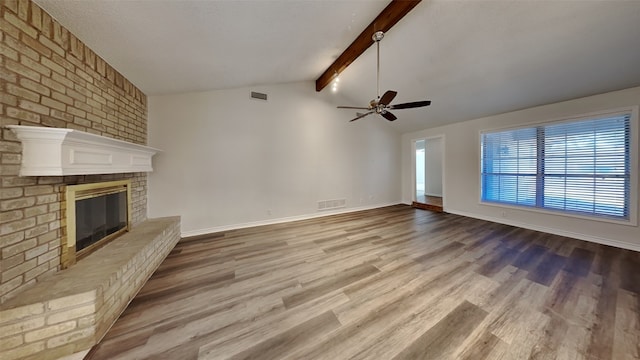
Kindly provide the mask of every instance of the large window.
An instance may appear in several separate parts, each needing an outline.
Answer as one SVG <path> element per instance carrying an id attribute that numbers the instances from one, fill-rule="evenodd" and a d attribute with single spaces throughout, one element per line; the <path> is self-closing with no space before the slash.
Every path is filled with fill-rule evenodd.
<path id="1" fill-rule="evenodd" d="M 559 211 L 582 215 L 586 215 L 624 220 L 630 220 L 631 164 L 630 158 L 631 138 L 631 111 L 585 119 L 551 123 L 525 128 L 487 132 L 481 135 L 482 156 L 481 197 L 483 202 L 496 203 Z"/>

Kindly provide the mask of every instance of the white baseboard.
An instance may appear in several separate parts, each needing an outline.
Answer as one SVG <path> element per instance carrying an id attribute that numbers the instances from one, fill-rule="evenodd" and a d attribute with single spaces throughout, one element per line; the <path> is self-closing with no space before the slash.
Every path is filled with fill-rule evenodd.
<path id="1" fill-rule="evenodd" d="M 195 230 L 185 231 L 181 232 L 181 237 L 185 238 L 186 237 L 198 236 L 220 232 L 246 228 L 260 226 L 277 224 L 295 221 L 312 219 L 322 217 L 368 210 L 390 206 L 401 204 L 401 202 L 394 202 L 392 203 L 379 204 L 361 207 L 341 209 L 330 211 L 323 211 L 318 213 L 301 215 L 275 219 L 263 220 L 259 221 L 235 224 L 213 227 Z"/>
<path id="2" fill-rule="evenodd" d="M 603 238 L 587 234 L 579 233 L 558 229 L 524 223 L 518 221 L 514 221 L 509 219 L 499 218 L 460 211 L 453 209 L 447 209 L 446 212 L 449 213 L 492 222 L 497 223 L 548 233 L 556 235 L 568 237 L 586 241 L 601 244 L 640 252 L 640 244 L 636 244 L 610 239 Z"/>

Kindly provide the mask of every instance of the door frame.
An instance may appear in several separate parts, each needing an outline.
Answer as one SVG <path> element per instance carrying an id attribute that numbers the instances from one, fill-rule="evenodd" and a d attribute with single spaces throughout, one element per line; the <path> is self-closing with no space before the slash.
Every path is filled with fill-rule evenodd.
<path id="1" fill-rule="evenodd" d="M 416 172 L 416 142 L 418 141 L 425 140 L 425 164 L 426 162 L 426 141 L 431 140 L 437 139 L 441 139 L 442 143 L 441 155 L 442 173 L 442 187 L 443 209 L 444 209 L 446 205 L 445 201 L 446 195 L 446 163 L 445 165 L 446 158 L 445 154 L 446 148 L 446 138 L 444 134 L 435 135 L 422 137 L 411 139 L 411 188 L 412 194 L 411 198 L 414 203 L 417 199 Z M 426 163 L 425 166 L 426 169 Z"/>

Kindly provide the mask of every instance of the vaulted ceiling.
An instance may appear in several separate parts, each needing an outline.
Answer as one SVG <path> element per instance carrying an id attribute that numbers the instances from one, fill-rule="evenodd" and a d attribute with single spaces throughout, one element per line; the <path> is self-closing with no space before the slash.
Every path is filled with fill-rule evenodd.
<path id="1" fill-rule="evenodd" d="M 640 85 L 640 1 L 546 1 L 424 0 L 390 30 L 381 43 L 381 88 L 399 91 L 395 103 L 427 99 L 433 100 L 431 107 L 396 111 L 399 119 L 389 125 L 402 133 L 519 109 Z M 389 1 L 335 0 L 171 1 L 36 0 L 36 2 L 148 95 L 176 93 L 300 81 L 314 81 L 382 10 Z M 364 105 L 376 95 L 376 68 L 375 47 L 371 47 L 340 75 L 340 96 L 348 99 L 350 105 Z M 377 115 L 359 121 L 386 121 Z M 345 121 L 354 116 L 354 111 L 345 110 Z"/>

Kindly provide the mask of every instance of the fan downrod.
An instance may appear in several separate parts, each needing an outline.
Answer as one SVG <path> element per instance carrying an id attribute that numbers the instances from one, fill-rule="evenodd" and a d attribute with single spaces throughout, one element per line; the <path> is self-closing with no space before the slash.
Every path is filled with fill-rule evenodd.
<path id="1" fill-rule="evenodd" d="M 372 39 L 376 44 L 376 54 L 377 56 L 376 67 L 377 97 L 369 102 L 368 107 L 340 106 L 337 108 L 348 109 L 366 110 L 368 112 L 362 113 L 357 112 L 357 117 L 350 120 L 351 122 L 362 118 L 371 114 L 376 114 L 380 115 L 389 121 L 393 121 L 398 118 L 388 110 L 397 109 L 405 109 L 421 107 L 430 105 L 432 101 L 420 101 L 391 105 L 391 103 L 397 94 L 397 92 L 392 90 L 388 90 L 381 97 L 380 92 L 380 42 L 384 37 L 384 31 L 377 31 L 372 35 Z"/>

